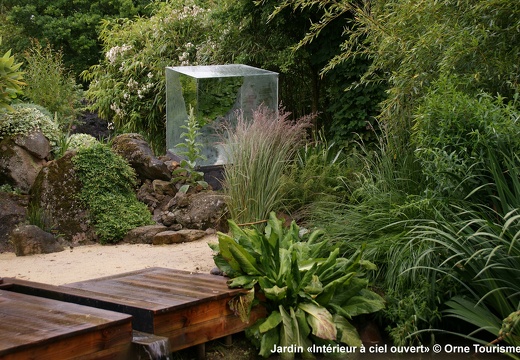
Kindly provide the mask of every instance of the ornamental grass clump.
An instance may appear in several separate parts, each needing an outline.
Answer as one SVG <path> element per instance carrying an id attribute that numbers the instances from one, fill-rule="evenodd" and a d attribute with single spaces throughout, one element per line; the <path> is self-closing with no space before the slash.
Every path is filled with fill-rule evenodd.
<path id="1" fill-rule="evenodd" d="M 238 223 L 246 223 L 262 221 L 267 219 L 271 211 L 275 211 L 280 206 L 283 195 L 281 191 L 283 182 L 283 176 L 295 154 L 305 139 L 307 128 L 310 122 L 310 117 L 305 117 L 294 122 L 289 119 L 290 113 L 282 111 L 273 111 L 265 107 L 259 107 L 254 113 L 250 122 L 243 113 L 238 113 L 236 127 L 227 127 L 224 142 L 224 146 L 229 165 L 225 166 L 223 188 L 228 197 L 228 205 L 231 217 Z"/>

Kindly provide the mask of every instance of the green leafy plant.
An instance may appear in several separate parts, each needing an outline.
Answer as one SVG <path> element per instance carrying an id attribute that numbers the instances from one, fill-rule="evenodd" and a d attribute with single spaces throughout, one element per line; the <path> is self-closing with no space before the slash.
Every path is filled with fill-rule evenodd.
<path id="1" fill-rule="evenodd" d="M 23 135 L 27 135 L 33 131 L 40 130 L 49 141 L 52 147 L 57 146 L 61 133 L 58 124 L 50 117 L 40 110 L 40 107 L 27 104 L 15 104 L 13 107 L 13 111 L 8 113 L 0 113 L 0 140 L 8 136 Z"/>
<path id="2" fill-rule="evenodd" d="M 199 141 L 200 133 L 200 126 L 195 116 L 193 107 L 190 105 L 189 111 L 190 111 L 189 115 L 184 125 L 180 126 L 187 131 L 181 134 L 181 138 L 184 138 L 184 142 L 177 145 L 177 148 L 185 149 L 178 152 L 179 155 L 185 158 L 181 160 L 180 167 L 173 171 L 172 182 L 175 183 L 180 182 L 185 183 L 180 187 L 179 191 L 183 192 L 187 192 L 190 186 L 195 185 L 201 185 L 204 189 L 208 188 L 208 183 L 204 179 L 204 173 L 197 170 L 197 161 L 205 160 L 205 156 L 202 154 L 201 150 L 203 146 Z"/>
<path id="3" fill-rule="evenodd" d="M 133 188 L 136 183 L 136 176 L 134 171 L 122 157 L 112 152 L 109 147 L 102 144 L 96 144 L 92 146 L 80 148 L 72 160 L 75 168 L 82 183 L 81 199 L 89 208 L 95 227 L 96 233 L 99 237 L 101 243 L 114 243 L 122 239 L 128 231 L 136 227 L 152 224 L 151 215 L 146 205 L 138 201 Z"/>
<path id="4" fill-rule="evenodd" d="M 145 136 L 155 153 L 165 153 L 165 123 L 164 119 L 166 110 L 164 70 L 166 66 L 193 65 L 203 64 L 204 60 L 197 55 L 205 48 L 211 51 L 211 46 L 206 46 L 204 42 L 209 34 L 217 29 L 209 24 L 210 12 L 199 2 L 174 0 L 165 2 L 153 2 L 149 7 L 154 14 L 148 18 L 142 17 L 109 21 L 103 21 L 99 30 L 105 56 L 99 65 L 95 65 L 82 73 L 83 78 L 91 83 L 87 93 L 87 98 L 92 101 L 92 109 L 98 112 L 101 117 L 113 122 L 116 131 L 127 132 L 136 132 Z"/>
<path id="5" fill-rule="evenodd" d="M 21 195 L 22 193 L 22 192 L 19 188 L 15 188 L 13 187 L 9 184 L 4 184 L 0 185 L 0 192 L 8 193 L 12 194 Z"/>
<path id="6" fill-rule="evenodd" d="M 255 323 L 248 331 L 260 349 L 260 355 L 268 357 L 275 346 L 298 346 L 306 357 L 313 357 L 307 348 L 314 342 L 339 342 L 354 346 L 361 346 L 361 340 L 351 320 L 354 316 L 380 311 L 384 306 L 384 301 L 379 295 L 367 288 L 369 282 L 364 276 L 364 269 L 374 270 L 375 266 L 371 263 L 361 259 L 362 248 L 349 259 L 339 257 L 339 249 L 332 251 L 328 257 L 323 257 L 327 243 L 319 240 L 321 231 L 312 232 L 306 241 L 300 241 L 299 228 L 294 221 L 288 229 L 284 229 L 281 222 L 272 211 L 263 234 L 257 229 L 240 229 L 233 220 L 229 222 L 233 237 L 222 233 L 218 234 L 218 253 L 215 257 L 216 265 L 231 278 L 228 283 L 230 287 L 242 287 L 253 292 L 259 292 L 265 299 L 263 303 L 269 315 Z M 294 353 L 281 353 L 282 358 L 294 358 Z"/>
<path id="7" fill-rule="evenodd" d="M 9 49 L 0 59 L 0 108 L 12 110 L 12 109 L 9 105 L 16 96 L 22 93 L 22 86 L 26 84 L 23 81 L 23 72 L 18 71 L 22 64 L 20 63 L 15 63 L 14 56 L 11 56 L 11 52 Z M 1 37 L 0 39 L 0 46 L 1 44 Z"/>
<path id="8" fill-rule="evenodd" d="M 52 216 L 42 209 L 36 204 L 31 203 L 28 208 L 27 215 L 27 220 L 28 224 L 37 226 L 41 229 L 47 232 L 53 232 L 56 228 L 56 224 L 52 220 Z"/>
<path id="9" fill-rule="evenodd" d="M 352 168 L 347 165 L 347 159 L 342 149 L 333 142 L 328 142 L 322 130 L 313 135 L 313 140 L 306 143 L 296 154 L 295 159 L 288 167 L 282 183 L 283 207 L 294 216 L 304 216 L 310 210 L 306 208 L 316 202 L 331 201 L 341 201 L 346 199 L 349 193 L 347 184 L 354 179 Z"/>
<path id="10" fill-rule="evenodd" d="M 61 51 L 54 51 L 48 44 L 45 48 L 37 41 L 33 41 L 31 47 L 25 54 L 25 58 L 27 63 L 25 67 L 25 76 L 27 84 L 24 94 L 30 101 L 44 107 L 57 118 L 61 128 L 66 132 L 70 132 L 71 127 L 75 122 L 82 106 L 81 103 L 83 92 L 80 87 L 76 83 L 74 76 L 68 72 L 63 63 L 63 56 Z"/>

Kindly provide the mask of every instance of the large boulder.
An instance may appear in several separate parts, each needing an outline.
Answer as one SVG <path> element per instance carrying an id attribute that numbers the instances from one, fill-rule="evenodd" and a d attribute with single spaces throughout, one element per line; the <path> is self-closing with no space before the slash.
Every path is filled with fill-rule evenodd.
<path id="1" fill-rule="evenodd" d="M 51 146 L 49 140 L 43 135 L 41 131 L 34 131 L 26 135 L 19 135 L 13 138 L 13 140 L 16 144 L 24 149 L 30 153 L 34 156 L 39 159 L 49 159 L 51 151 Z"/>
<path id="2" fill-rule="evenodd" d="M 15 254 L 18 256 L 23 256 L 37 254 L 44 254 L 63 251 L 64 249 L 62 245 L 58 243 L 54 235 L 45 231 L 34 225 L 22 225 L 13 230 L 10 235 L 11 242 L 13 243 Z"/>
<path id="3" fill-rule="evenodd" d="M 0 192 L 0 253 L 5 252 L 10 252 L 14 250 L 12 245 L 9 240 L 9 235 L 16 227 L 18 225 L 26 220 L 29 197 L 26 195 L 19 195 L 2 192 Z"/>
<path id="4" fill-rule="evenodd" d="M 133 133 L 118 135 L 112 142 L 112 149 L 118 154 L 125 158 L 134 169 L 141 180 L 151 179 L 152 180 L 158 179 L 167 181 L 171 179 L 171 172 L 166 163 L 156 157 L 146 141 L 141 135 Z"/>
<path id="5" fill-rule="evenodd" d="M 58 232 L 62 235 L 64 239 L 75 244 L 88 244 L 96 241 L 95 229 L 90 224 L 90 218 L 88 208 L 80 201 L 80 194 L 82 185 L 74 169 L 72 159 L 74 152 L 68 151 L 60 159 L 49 162 L 48 165 L 41 170 L 30 192 L 32 204 L 41 210 L 47 216 L 51 218 L 52 223 Z"/>
<path id="6" fill-rule="evenodd" d="M 50 145 L 48 140 L 39 132 L 34 132 L 25 136 L 19 135 L 13 138 L 5 138 L 0 143 L 0 183 L 5 183 L 9 184 L 25 193 L 29 191 L 37 176 L 40 171 L 47 163 L 45 159 L 49 157 L 50 153 Z"/>
<path id="7" fill-rule="evenodd" d="M 176 223 L 180 224 L 187 229 L 198 229 L 205 230 L 210 228 L 219 231 L 227 231 L 228 227 L 227 223 L 228 215 L 227 207 L 224 195 L 211 191 L 205 191 L 189 195 L 189 203 L 186 207 L 172 208 L 168 209 Z"/>

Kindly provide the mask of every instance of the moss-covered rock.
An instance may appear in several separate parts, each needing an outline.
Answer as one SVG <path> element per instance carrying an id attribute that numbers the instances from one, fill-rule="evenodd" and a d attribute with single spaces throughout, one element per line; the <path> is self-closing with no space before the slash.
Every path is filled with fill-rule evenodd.
<path id="1" fill-rule="evenodd" d="M 96 234 L 90 221 L 90 215 L 88 207 L 80 200 L 80 196 L 82 188 L 82 184 L 73 165 L 72 160 L 75 154 L 74 152 L 66 152 L 64 156 L 57 160 L 49 162 L 48 165 L 41 170 L 31 190 L 31 202 L 49 216 L 57 232 L 63 236 L 65 240 L 69 241 L 75 244 L 80 244 L 89 243 L 97 240 Z"/>
<path id="2" fill-rule="evenodd" d="M 0 253 L 15 250 L 9 240 L 9 235 L 16 226 L 25 221 L 27 216 L 27 209 L 29 198 L 27 195 L 19 195 L 0 191 Z"/>

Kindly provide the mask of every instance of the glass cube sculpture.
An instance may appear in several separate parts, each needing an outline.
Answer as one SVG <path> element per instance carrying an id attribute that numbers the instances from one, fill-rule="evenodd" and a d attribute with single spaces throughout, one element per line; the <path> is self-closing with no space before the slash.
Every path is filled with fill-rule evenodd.
<path id="1" fill-rule="evenodd" d="M 244 65 L 234 64 L 232 65 L 197 66 L 166 67 L 166 132 L 166 141 L 167 149 L 175 154 L 181 151 L 175 147 L 185 141 L 181 135 L 186 131 L 183 127 L 186 123 L 191 108 L 201 128 L 201 134 L 198 140 L 203 146 L 202 152 L 206 159 L 198 163 L 202 166 L 226 164 L 226 157 L 217 134 L 220 126 L 232 126 L 238 112 L 241 112 L 246 120 L 252 117 L 252 112 L 262 105 L 274 110 L 278 109 L 278 73 Z"/>

